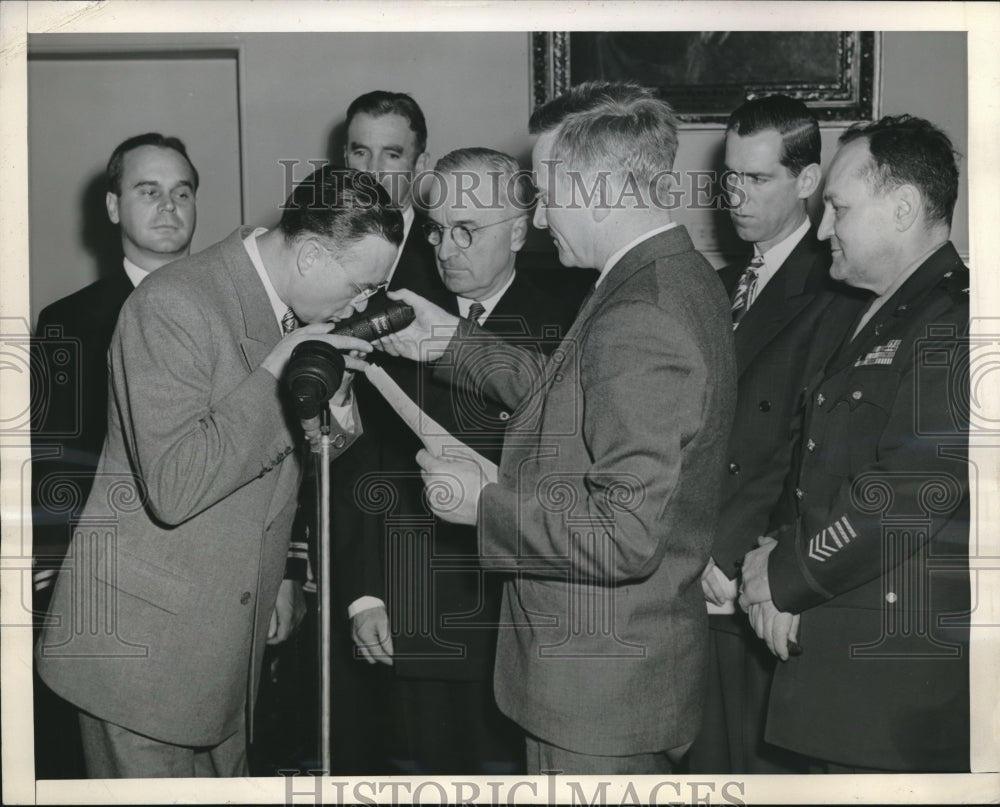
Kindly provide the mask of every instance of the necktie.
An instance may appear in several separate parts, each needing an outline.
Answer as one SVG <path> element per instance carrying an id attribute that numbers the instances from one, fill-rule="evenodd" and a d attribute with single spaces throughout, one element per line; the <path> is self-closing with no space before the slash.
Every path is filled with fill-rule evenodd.
<path id="1" fill-rule="evenodd" d="M 469 308 L 468 319 L 478 324 L 480 318 L 485 312 L 485 308 L 480 302 L 473 302 Z"/>
<path id="2" fill-rule="evenodd" d="M 298 322 L 295 314 L 291 307 L 289 307 L 281 319 L 282 334 L 286 335 L 295 330 L 298 326 Z"/>
<path id="3" fill-rule="evenodd" d="M 733 329 L 735 330 L 747 312 L 755 296 L 759 270 L 764 266 L 763 256 L 755 255 L 740 278 L 733 296 L 731 309 L 732 313 Z"/>

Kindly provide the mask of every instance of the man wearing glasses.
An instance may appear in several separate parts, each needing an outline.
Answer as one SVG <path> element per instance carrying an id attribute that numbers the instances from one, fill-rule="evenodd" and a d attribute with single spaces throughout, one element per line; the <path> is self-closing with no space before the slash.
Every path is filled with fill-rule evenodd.
<path id="1" fill-rule="evenodd" d="M 110 387 L 109 427 L 95 482 L 53 594 L 50 617 L 36 650 L 38 672 L 52 690 L 79 708 L 87 774 L 94 778 L 245 776 L 248 772 L 245 743 L 272 613 L 282 583 L 300 473 L 296 449 L 302 434 L 289 415 L 280 381 L 292 350 L 305 339 L 324 340 L 340 351 L 371 350 L 364 341 L 328 333 L 331 324 L 365 307 L 357 292 L 383 282 L 402 239 L 402 218 L 382 188 L 355 172 L 323 168 L 292 191 L 275 230 L 240 228 L 224 241 L 153 272 L 124 302 L 109 352 Z M 359 431 L 347 374 L 331 401 L 333 452 L 339 456 Z M 363 363 L 350 354 L 344 358 L 350 370 L 363 369 Z"/>
<path id="2" fill-rule="evenodd" d="M 479 567 L 473 527 L 451 524 L 433 517 L 423 499 L 423 484 L 414 458 L 422 443 L 409 433 L 379 462 L 380 475 L 363 480 L 357 497 L 369 502 L 366 532 L 380 539 L 356 542 L 341 568 L 350 570 L 353 596 L 369 606 L 352 614 L 353 633 L 358 652 L 369 664 L 390 666 L 388 749 L 390 772 L 409 775 L 512 774 L 523 770 L 523 740 L 517 727 L 500 713 L 493 700 L 491 684 L 503 575 Z M 515 258 L 526 239 L 533 186 L 513 158 L 489 148 L 464 148 L 445 155 L 420 189 L 430 217 L 422 232 L 434 249 L 438 273 L 447 291 L 436 299 L 444 309 L 534 351 L 522 371 L 539 376 L 544 358 L 567 329 L 575 309 L 543 292 L 515 269 Z M 431 418 L 459 440 L 496 463 L 512 412 L 492 399 L 477 397 L 433 380 L 427 367 L 405 361 L 394 368 L 394 378 Z M 369 504 L 389 487 L 392 505 L 375 514 Z"/>

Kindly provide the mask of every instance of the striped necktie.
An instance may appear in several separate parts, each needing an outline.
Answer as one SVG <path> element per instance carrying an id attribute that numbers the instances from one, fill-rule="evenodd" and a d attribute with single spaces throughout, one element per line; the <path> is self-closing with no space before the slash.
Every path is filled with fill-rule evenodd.
<path id="1" fill-rule="evenodd" d="M 298 321 L 294 312 L 290 306 L 281 319 L 281 324 L 282 334 L 286 335 L 295 330 L 298 326 Z"/>
<path id="2" fill-rule="evenodd" d="M 734 331 L 749 309 L 755 297 L 759 270 L 765 265 L 762 255 L 755 254 L 753 258 L 741 276 L 733 295 L 731 308 L 733 327 Z"/>
<path id="3" fill-rule="evenodd" d="M 485 308 L 480 302 L 473 302 L 470 306 L 467 318 L 471 321 L 478 324 L 480 318 L 485 312 Z"/>

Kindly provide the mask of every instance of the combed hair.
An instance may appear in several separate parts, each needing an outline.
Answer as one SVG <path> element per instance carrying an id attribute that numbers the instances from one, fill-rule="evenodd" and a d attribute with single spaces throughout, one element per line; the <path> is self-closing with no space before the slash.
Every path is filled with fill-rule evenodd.
<path id="1" fill-rule="evenodd" d="M 880 195 L 903 184 L 911 184 L 918 188 L 925 202 L 927 222 L 943 222 L 950 227 L 957 198 L 959 173 L 957 163 L 959 156 L 947 134 L 929 121 L 906 114 L 887 116 L 868 124 L 854 124 L 839 137 L 841 145 L 866 137 L 872 158 L 863 173 L 874 194 Z"/>
<path id="2" fill-rule="evenodd" d="M 128 138 L 116 147 L 108 161 L 105 174 L 107 191 L 120 197 L 124 157 L 127 153 L 143 146 L 152 146 L 174 150 L 184 157 L 191 169 L 193 177 L 193 189 L 197 191 L 199 184 L 199 174 L 188 155 L 184 144 L 179 138 L 172 136 L 165 136 L 157 132 L 151 132 Z"/>
<path id="3" fill-rule="evenodd" d="M 782 136 L 782 149 L 779 162 L 789 170 L 792 175 L 797 177 L 806 166 L 821 163 L 821 139 L 818 120 L 802 101 L 782 94 L 777 94 L 748 100 L 730 115 L 726 130 L 743 137 L 774 129 Z"/>
<path id="4" fill-rule="evenodd" d="M 368 235 L 380 236 L 399 246 L 403 239 L 403 219 L 401 213 L 393 207 L 389 194 L 370 173 L 326 165 L 311 174 L 294 188 L 283 207 L 279 227 L 288 243 L 303 235 L 316 235 L 332 241 L 339 250 L 345 248 Z"/>
<path id="5" fill-rule="evenodd" d="M 356 115 L 363 113 L 376 117 L 392 114 L 399 115 L 408 121 L 410 129 L 416 134 L 417 154 L 422 153 L 426 150 L 427 136 L 427 128 L 424 115 L 420 107 L 412 97 L 405 93 L 378 90 L 361 95 L 352 102 L 347 110 L 346 125 L 348 129 L 351 122 Z"/>
<path id="6" fill-rule="evenodd" d="M 530 131 L 534 134 L 557 130 L 551 157 L 563 161 L 568 169 L 607 171 L 621 175 L 631 174 L 640 184 L 652 183 L 664 172 L 672 170 L 677 148 L 677 118 L 671 106 L 653 91 L 634 82 L 590 81 L 576 86 L 534 111 L 529 124 Z"/>
<path id="7" fill-rule="evenodd" d="M 484 171 L 494 184 L 490 198 L 502 198 L 506 206 L 527 213 L 535 195 L 535 189 L 530 177 L 530 172 L 522 168 L 514 158 L 502 152 L 482 147 L 468 147 L 454 150 L 440 158 L 434 167 L 435 173 L 454 173 L 462 171 Z M 509 188 L 513 191 L 513 195 L 508 195 Z"/>

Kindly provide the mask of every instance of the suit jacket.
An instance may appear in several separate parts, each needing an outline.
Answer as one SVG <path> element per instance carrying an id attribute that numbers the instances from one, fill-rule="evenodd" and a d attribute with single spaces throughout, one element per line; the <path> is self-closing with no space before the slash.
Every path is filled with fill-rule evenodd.
<path id="1" fill-rule="evenodd" d="M 470 325 L 462 323 L 452 344 L 454 363 L 439 361 L 438 373 L 484 389 L 515 409 L 508 430 L 497 482 L 483 488 L 479 508 L 479 538 L 483 564 L 515 571 L 515 580 L 505 585 L 494 682 L 498 706 L 528 732 L 548 742 L 583 754 L 620 755 L 672 749 L 693 739 L 699 727 L 707 654 L 707 619 L 699 578 L 710 551 L 718 508 L 719 478 L 735 400 L 735 365 L 728 300 L 714 270 L 694 248 L 684 227 L 676 226 L 633 247 L 602 280 L 539 377 L 524 370 L 531 357 Z M 479 377 L 484 361 L 497 370 Z"/>
<path id="2" fill-rule="evenodd" d="M 770 556 L 768 573 L 773 601 L 780 610 L 802 614 L 799 635 L 803 653 L 778 666 L 771 693 L 766 740 L 805 754 L 841 764 L 905 771 L 969 770 L 968 616 L 970 599 L 968 569 L 968 272 L 950 242 L 930 257 L 874 315 L 855 339 L 848 339 L 808 390 L 803 435 L 789 500 L 797 518 L 778 533 L 779 543 Z"/>
<path id="3" fill-rule="evenodd" d="M 792 461 L 793 419 L 800 407 L 802 388 L 840 344 L 868 297 L 829 278 L 830 254 L 828 242 L 819 242 L 812 227 L 787 257 L 749 309 L 734 333 L 738 373 L 736 413 L 722 480 L 722 507 L 712 556 L 719 567 L 730 578 L 737 576 L 744 554 L 757 546 L 757 538 L 772 529 L 771 514 L 779 502 Z M 720 269 L 720 277 L 731 296 L 746 265 L 742 262 Z M 842 306 L 837 317 L 824 315 L 837 295 L 850 297 L 854 307 Z M 713 626 L 737 629 L 747 620 L 741 613 L 733 620 L 712 620 Z M 728 623 L 739 620 L 739 627 Z"/>
<path id="4" fill-rule="evenodd" d="M 419 678 L 485 680 L 492 672 L 504 572 L 479 569 L 475 528 L 436 520 L 425 502 L 423 481 L 414 457 L 423 444 L 408 429 L 388 446 L 383 439 L 378 468 L 359 477 L 354 488 L 366 519 L 374 521 L 381 540 L 366 541 L 361 548 L 371 555 L 365 567 L 381 569 L 382 575 L 363 593 L 381 598 L 387 605 L 393 638 L 395 674 Z M 394 378 L 428 415 L 452 435 L 493 461 L 499 462 L 510 410 L 488 396 L 471 395 L 433 379 L 430 367 L 412 362 L 392 370 Z M 536 373 L 541 371 L 542 356 L 551 352 L 567 331 L 578 306 L 550 297 L 519 272 L 484 324 L 485 329 L 538 354 Z M 441 301 L 448 311 L 458 314 L 456 295 L 448 293 Z M 371 506 L 380 496 L 386 506 L 378 509 Z"/>
<path id="5" fill-rule="evenodd" d="M 215 745 L 238 730 L 245 705 L 253 703 L 268 623 L 283 572 L 300 468 L 293 451 L 297 428 L 284 409 L 277 380 L 259 365 L 282 336 L 268 298 L 241 241 L 253 230 L 244 228 L 203 252 L 157 270 L 125 301 L 110 349 L 110 399 L 107 438 L 91 493 L 56 585 L 47 625 L 35 650 L 39 674 L 56 693 L 95 716 L 164 742 L 193 746 Z M 333 448 L 341 449 L 350 437 L 335 429 Z"/>
<path id="6" fill-rule="evenodd" d="M 67 549 L 73 521 L 80 515 L 92 484 L 107 427 L 107 353 L 120 309 L 134 287 L 121 265 L 113 274 L 49 305 L 40 313 L 32 353 L 32 397 L 33 453 L 32 480 L 34 553 L 40 566 L 58 564 Z"/>

